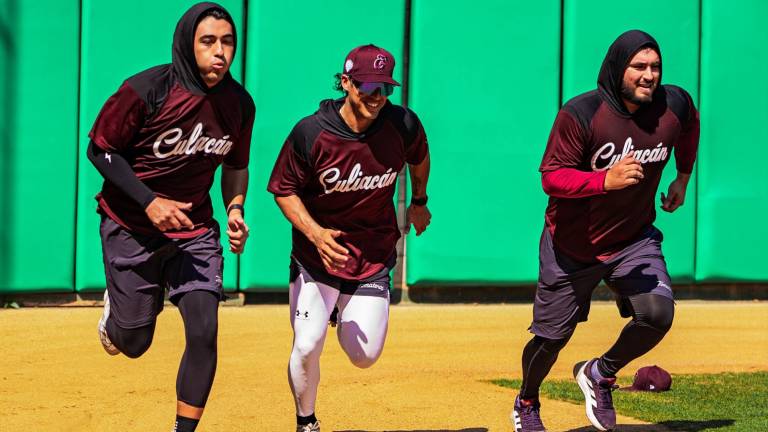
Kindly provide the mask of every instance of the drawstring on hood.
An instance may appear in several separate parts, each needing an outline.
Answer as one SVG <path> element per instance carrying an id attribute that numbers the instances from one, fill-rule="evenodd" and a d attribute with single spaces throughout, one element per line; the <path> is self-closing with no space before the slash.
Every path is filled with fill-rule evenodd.
<path id="1" fill-rule="evenodd" d="M 207 94 L 224 82 L 232 79 L 229 70 L 224 79 L 213 88 L 209 88 L 200 74 L 194 52 L 194 36 L 202 15 L 213 9 L 218 9 L 224 12 L 228 18 L 224 18 L 231 24 L 236 48 L 237 42 L 235 25 L 228 11 L 220 5 L 212 2 L 204 2 L 193 5 L 178 21 L 174 34 L 172 49 L 172 69 L 174 76 L 183 87 L 194 94 Z"/>
<path id="2" fill-rule="evenodd" d="M 628 117 L 632 116 L 625 105 L 621 95 L 624 73 L 629 62 L 637 52 L 644 48 L 651 48 L 655 50 L 661 60 L 661 53 L 657 42 L 651 35 L 639 30 L 630 30 L 619 36 L 610 46 L 601 67 L 598 78 L 598 91 L 601 98 L 618 114 Z M 654 101 L 662 90 L 660 71 L 659 84 L 653 96 Z"/>

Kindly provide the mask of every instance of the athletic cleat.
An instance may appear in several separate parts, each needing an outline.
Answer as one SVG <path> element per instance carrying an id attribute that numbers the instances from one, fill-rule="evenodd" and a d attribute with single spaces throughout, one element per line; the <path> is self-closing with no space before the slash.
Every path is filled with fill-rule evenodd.
<path id="1" fill-rule="evenodd" d="M 585 397 L 586 413 L 588 418 L 594 427 L 602 431 L 612 431 L 616 424 L 616 415 L 612 401 L 612 391 L 619 387 L 615 384 L 616 378 L 605 378 L 598 380 L 593 378 L 591 370 L 593 363 L 598 359 L 594 359 L 589 361 L 579 362 L 574 367 L 574 376 Z"/>
<path id="2" fill-rule="evenodd" d="M 316 422 L 304 425 L 297 425 L 296 430 L 296 432 L 319 432 L 320 430 L 320 424 L 319 420 Z"/>
<path id="3" fill-rule="evenodd" d="M 106 328 L 107 319 L 108 319 L 110 311 L 110 306 L 108 293 L 105 289 L 103 298 L 104 300 L 103 314 L 98 323 L 98 332 L 101 344 L 105 351 L 110 355 L 116 355 L 120 353 L 119 349 L 112 343 L 108 336 Z"/>
<path id="4" fill-rule="evenodd" d="M 331 314 L 329 320 L 329 325 L 332 327 L 336 327 L 338 323 L 338 306 L 335 306 L 334 309 Z"/>
<path id="5" fill-rule="evenodd" d="M 546 432 L 546 429 L 543 424 L 540 417 L 540 404 L 538 400 L 521 400 L 519 394 L 515 400 L 514 407 L 510 417 L 514 427 L 515 432 Z"/>

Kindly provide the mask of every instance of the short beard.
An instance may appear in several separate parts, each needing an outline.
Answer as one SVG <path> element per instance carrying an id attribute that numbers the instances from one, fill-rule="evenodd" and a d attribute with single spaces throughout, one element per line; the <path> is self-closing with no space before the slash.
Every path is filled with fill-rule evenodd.
<path id="1" fill-rule="evenodd" d="M 652 101 L 652 95 L 646 98 L 640 98 L 635 95 L 634 91 L 630 89 L 627 85 L 623 83 L 621 89 L 621 94 L 622 98 L 626 100 L 635 105 L 641 106 L 642 105 L 649 105 Z"/>

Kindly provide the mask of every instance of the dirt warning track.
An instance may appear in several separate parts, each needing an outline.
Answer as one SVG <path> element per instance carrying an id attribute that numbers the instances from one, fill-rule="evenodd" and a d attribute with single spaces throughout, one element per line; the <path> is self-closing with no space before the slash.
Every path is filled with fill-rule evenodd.
<path id="1" fill-rule="evenodd" d="M 475 432 L 512 430 L 508 417 L 516 391 L 487 383 L 495 378 L 520 378 L 520 352 L 530 336 L 526 330 L 531 318 L 531 305 L 400 305 L 391 307 L 390 334 L 381 360 L 370 369 L 357 369 L 348 362 L 330 328 L 323 357 L 317 413 L 325 431 L 452 431 Z M 177 309 L 170 307 L 161 314 L 152 348 L 139 360 L 106 356 L 98 341 L 95 327 L 102 310 L 95 308 L 53 308 L 0 310 L 2 349 L 0 357 L 0 431 L 169 431 L 174 417 L 176 372 L 184 346 L 182 324 Z M 219 358 L 217 375 L 199 431 L 294 431 L 294 408 L 285 373 L 292 339 L 286 306 L 225 307 L 220 309 Z M 768 370 L 768 302 L 679 302 L 672 330 L 656 349 L 621 372 L 631 376 L 638 367 L 658 363 L 673 374 Z M 554 367 L 550 378 L 570 378 L 573 363 L 601 354 L 612 344 L 624 324 L 613 303 L 595 302 L 588 323 L 582 324 Z M 543 399 L 542 416 L 551 431 L 571 431 L 588 425 L 582 406 Z M 664 430 L 655 426 L 634 426 L 633 431 Z M 641 424 L 636 420 L 619 417 L 619 424 Z"/>

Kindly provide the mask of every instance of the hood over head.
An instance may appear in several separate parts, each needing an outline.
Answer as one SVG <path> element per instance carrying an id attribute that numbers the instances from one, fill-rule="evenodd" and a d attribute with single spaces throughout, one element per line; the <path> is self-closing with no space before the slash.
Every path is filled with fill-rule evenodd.
<path id="1" fill-rule="evenodd" d="M 236 28 L 229 12 L 221 5 L 211 2 L 202 2 L 194 5 L 187 10 L 178 22 L 174 33 L 172 49 L 172 69 L 175 77 L 182 86 L 191 92 L 197 94 L 207 94 L 214 88 L 209 88 L 200 74 L 194 54 L 194 38 L 196 30 L 202 16 L 211 9 L 217 9 L 223 11 L 227 20 L 232 26 L 236 50 L 237 44 Z M 224 82 L 232 79 L 229 70 L 224 78 L 214 89 Z"/>
<path id="2" fill-rule="evenodd" d="M 630 30 L 619 36 L 610 46 L 601 67 L 598 78 L 598 91 L 602 99 L 611 106 L 614 111 L 625 116 L 631 116 L 625 105 L 621 96 L 621 89 L 625 70 L 629 62 L 637 52 L 644 48 L 652 48 L 657 52 L 661 61 L 661 52 L 657 42 L 651 35 L 640 30 Z M 660 82 L 653 96 L 654 100 L 662 89 Z M 658 80 L 661 81 L 661 73 Z"/>

